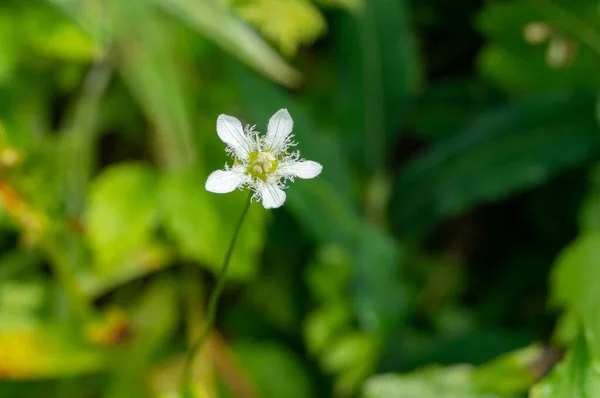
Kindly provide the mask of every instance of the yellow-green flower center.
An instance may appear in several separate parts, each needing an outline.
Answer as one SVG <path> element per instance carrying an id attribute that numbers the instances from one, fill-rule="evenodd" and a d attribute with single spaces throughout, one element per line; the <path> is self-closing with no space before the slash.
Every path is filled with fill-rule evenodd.
<path id="1" fill-rule="evenodd" d="M 277 169 L 278 165 L 277 158 L 270 152 L 267 151 L 263 152 L 251 152 L 249 156 L 249 164 L 247 168 L 247 172 L 254 177 L 256 177 L 264 181 L 266 181 L 268 174 L 273 173 Z"/>

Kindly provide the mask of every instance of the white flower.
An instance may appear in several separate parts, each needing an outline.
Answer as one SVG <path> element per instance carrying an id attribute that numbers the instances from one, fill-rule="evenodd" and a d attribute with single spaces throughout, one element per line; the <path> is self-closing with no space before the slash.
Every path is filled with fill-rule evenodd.
<path id="1" fill-rule="evenodd" d="M 289 148 L 295 146 L 292 137 L 293 121 L 287 109 L 281 109 L 273 115 L 269 121 L 266 135 L 261 135 L 250 126 L 243 127 L 241 123 L 237 118 L 226 115 L 220 115 L 217 120 L 217 133 L 221 140 L 227 144 L 227 152 L 233 157 L 234 161 L 232 168 L 225 164 L 225 169 L 213 172 L 206 181 L 205 188 L 209 191 L 215 193 L 227 193 L 239 188 L 248 188 L 254 191 L 253 199 L 261 200 L 265 209 L 272 209 L 282 206 L 286 198 L 285 190 L 287 180 L 293 181 L 295 177 L 310 179 L 319 175 L 323 168 L 318 162 L 301 160 L 299 152 L 288 152 Z"/>

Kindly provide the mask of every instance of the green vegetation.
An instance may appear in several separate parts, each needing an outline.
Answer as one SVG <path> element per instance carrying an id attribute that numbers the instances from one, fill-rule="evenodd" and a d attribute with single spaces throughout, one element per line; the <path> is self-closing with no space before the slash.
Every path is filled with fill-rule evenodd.
<path id="1" fill-rule="evenodd" d="M 592 0 L 469 0 L 454 2 L 443 0 L 6 0 L 0 4 L 0 398 L 176 398 L 186 351 L 203 328 L 208 299 L 247 197 L 244 191 L 218 196 L 203 189 L 207 176 L 228 160 L 214 127 L 219 113 L 232 115 L 264 132 L 268 118 L 280 108 L 288 108 L 302 155 L 323 165 L 323 172 L 316 180 L 299 180 L 288 189 L 286 205 L 272 212 L 253 202 L 232 255 L 217 322 L 193 368 L 195 398 L 521 398 L 594 398 L 600 396 L 600 193 L 600 141 L 598 93 L 600 89 L 600 3 Z"/>

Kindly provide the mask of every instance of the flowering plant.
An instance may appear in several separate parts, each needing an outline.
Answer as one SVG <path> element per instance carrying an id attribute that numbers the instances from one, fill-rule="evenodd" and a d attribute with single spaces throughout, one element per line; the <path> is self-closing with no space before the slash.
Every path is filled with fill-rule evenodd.
<path id="1" fill-rule="evenodd" d="M 254 192 L 253 198 L 262 201 L 264 208 L 271 209 L 281 207 L 286 199 L 285 189 L 287 181 L 293 181 L 295 177 L 306 179 L 310 179 L 319 175 L 323 167 L 317 162 L 300 159 L 300 153 L 296 151 L 290 152 L 290 148 L 296 145 L 292 140 L 293 121 L 287 109 L 281 109 L 272 116 L 268 123 L 266 135 L 261 135 L 249 125 L 244 128 L 237 118 L 226 115 L 220 115 L 217 120 L 217 133 L 221 140 L 228 145 L 226 150 L 234 159 L 233 166 L 226 165 L 224 170 L 218 170 L 212 173 L 208 178 L 205 186 L 208 191 L 216 193 L 228 193 L 238 188 L 248 188 Z"/>

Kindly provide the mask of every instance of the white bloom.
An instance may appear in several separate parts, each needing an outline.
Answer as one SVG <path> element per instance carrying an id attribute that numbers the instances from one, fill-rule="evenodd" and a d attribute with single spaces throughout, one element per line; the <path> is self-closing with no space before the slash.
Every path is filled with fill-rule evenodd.
<path id="1" fill-rule="evenodd" d="M 221 140 L 227 144 L 227 152 L 233 157 L 234 161 L 232 168 L 225 164 L 225 169 L 213 172 L 208 178 L 205 186 L 208 191 L 216 193 L 227 193 L 239 188 L 248 188 L 254 191 L 253 198 L 260 200 L 266 209 L 278 208 L 285 202 L 286 196 L 284 190 L 288 180 L 293 181 L 295 177 L 310 179 L 319 175 L 323 168 L 318 162 L 301 160 L 299 152 L 288 152 L 289 148 L 295 145 L 292 138 L 293 121 L 287 109 L 281 109 L 273 115 L 269 121 L 266 135 L 261 135 L 249 126 L 243 127 L 241 123 L 237 118 L 225 115 L 220 115 L 217 120 L 217 133 Z"/>

